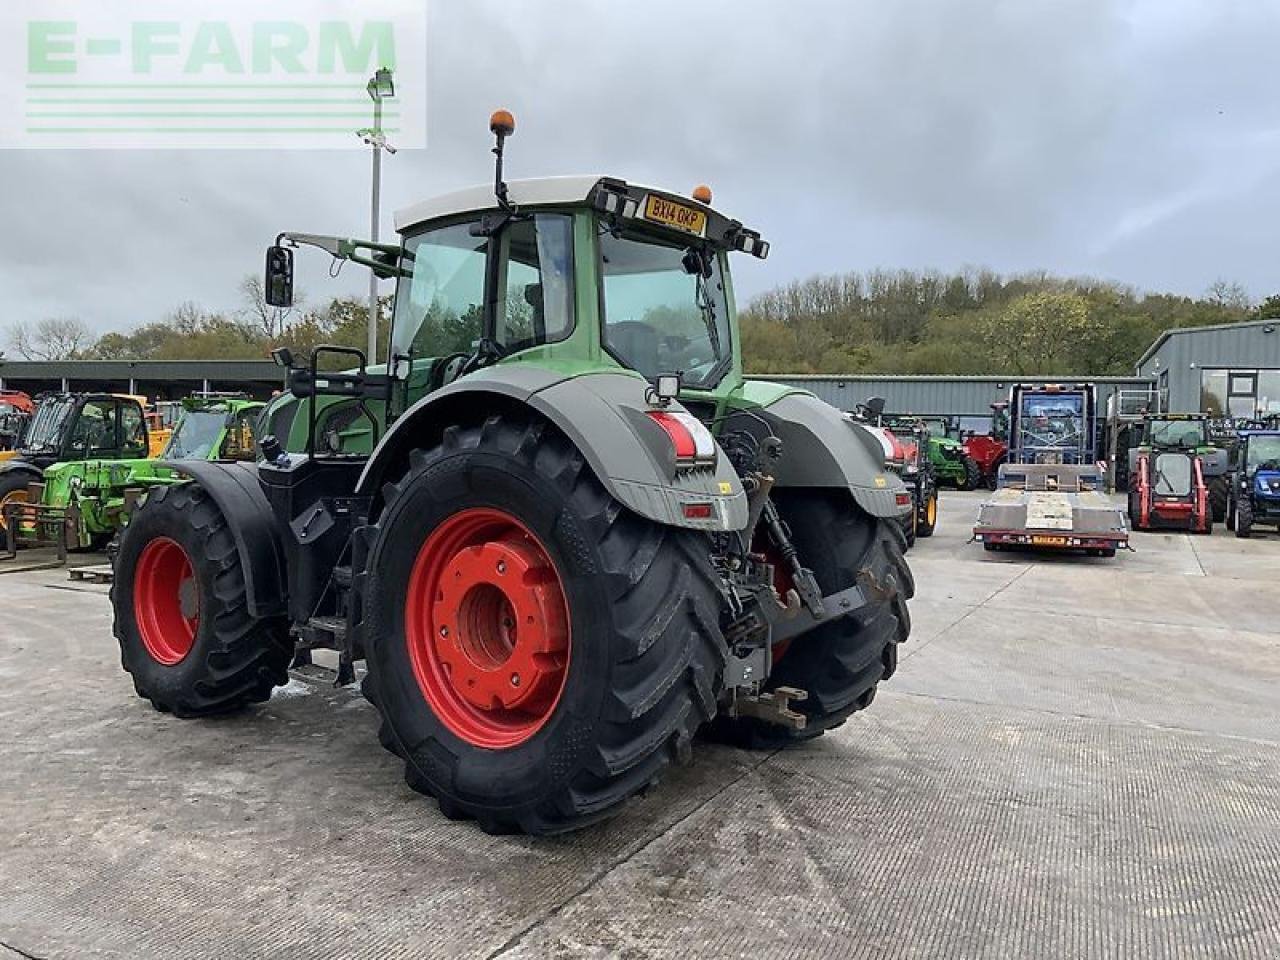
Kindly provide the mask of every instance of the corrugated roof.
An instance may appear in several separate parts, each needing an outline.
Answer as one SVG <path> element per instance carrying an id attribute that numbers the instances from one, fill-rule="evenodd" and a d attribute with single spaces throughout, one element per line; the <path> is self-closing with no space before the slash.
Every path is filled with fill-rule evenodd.
<path id="1" fill-rule="evenodd" d="M 1142 367 L 1158 350 L 1165 342 L 1175 335 L 1215 331 L 1248 327 L 1260 327 L 1280 323 L 1277 319 L 1273 318 L 1266 319 L 1219 324 L 1185 327 L 1168 329 L 1161 333 L 1137 362 L 1135 369 L 1140 371 Z"/>

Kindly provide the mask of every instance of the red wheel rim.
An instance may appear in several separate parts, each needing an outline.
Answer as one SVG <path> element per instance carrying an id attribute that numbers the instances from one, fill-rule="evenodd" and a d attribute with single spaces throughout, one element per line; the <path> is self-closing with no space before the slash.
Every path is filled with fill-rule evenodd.
<path id="1" fill-rule="evenodd" d="M 406 591 L 406 640 L 414 674 L 423 695 L 437 717 L 460 739 L 484 749 L 506 749 L 530 739 L 554 713 L 567 677 L 571 645 L 569 616 L 560 575 L 540 539 L 512 515 L 494 508 L 468 508 L 446 519 L 429 535 L 418 553 Z"/>
<path id="2" fill-rule="evenodd" d="M 172 539 L 160 537 L 149 542 L 143 549 L 137 561 L 133 591 L 134 613 L 144 647 L 155 660 L 166 665 L 174 665 L 183 660 L 191 651 L 199 624 L 199 593 L 193 567 L 184 548 Z"/>

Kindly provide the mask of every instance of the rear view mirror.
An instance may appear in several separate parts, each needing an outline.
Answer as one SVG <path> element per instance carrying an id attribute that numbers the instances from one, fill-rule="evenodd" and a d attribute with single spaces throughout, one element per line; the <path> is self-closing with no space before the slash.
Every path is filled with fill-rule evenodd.
<path id="1" fill-rule="evenodd" d="M 293 302 L 293 251 L 285 247 L 275 245 L 267 248 L 264 289 L 266 303 L 273 307 L 290 307 Z"/>

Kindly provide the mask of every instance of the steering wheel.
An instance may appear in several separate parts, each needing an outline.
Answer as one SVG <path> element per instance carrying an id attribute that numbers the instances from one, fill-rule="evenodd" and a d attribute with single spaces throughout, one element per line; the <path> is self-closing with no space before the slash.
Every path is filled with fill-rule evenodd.
<path id="1" fill-rule="evenodd" d="M 434 391 L 455 380 L 461 375 L 463 367 L 469 355 L 464 353 L 452 353 L 439 358 L 434 363 L 428 379 L 427 388 L 428 392 Z"/>

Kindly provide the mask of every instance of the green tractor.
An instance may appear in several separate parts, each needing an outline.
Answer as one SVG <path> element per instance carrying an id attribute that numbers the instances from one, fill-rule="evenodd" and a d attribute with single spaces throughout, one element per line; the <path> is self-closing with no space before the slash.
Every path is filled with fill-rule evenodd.
<path id="1" fill-rule="evenodd" d="M 43 499 L 42 483 L 47 485 L 51 471 L 56 478 L 59 464 L 74 467 L 100 463 L 105 474 L 124 476 L 129 468 L 115 463 L 147 457 L 148 436 L 144 412 L 137 399 L 129 396 L 100 393 L 58 393 L 42 395 L 14 458 L 0 463 L 0 532 L 7 533 L 11 517 L 23 513 L 34 491 L 39 492 L 36 501 Z"/>
<path id="2" fill-rule="evenodd" d="M 278 306 L 292 300 L 294 246 L 308 244 L 397 280 L 387 367 L 368 367 L 359 350 L 320 347 L 300 366 L 282 349 L 290 388 L 264 412 L 261 462 L 251 465 L 191 461 L 179 466 L 191 482 L 152 491 L 121 534 L 113 590 L 115 632 L 138 695 L 181 718 L 217 714 L 269 699 L 298 649 L 334 648 L 342 683 L 364 662 L 363 691 L 381 716 L 380 743 L 403 761 L 406 781 L 453 818 L 474 818 L 486 831 L 562 832 L 601 820 L 689 755 L 700 727 L 747 744 L 777 747 L 814 738 L 870 704 L 878 683 L 894 673 L 914 587 L 897 518 L 910 496 L 883 468 L 878 443 L 808 392 L 744 379 L 729 255 L 767 256 L 761 235 L 716 211 L 702 187 L 691 198 L 610 178 L 574 177 L 504 182 L 503 147 L 514 121 L 501 111 L 491 119 L 498 165 L 493 185 L 426 201 L 397 214 L 399 246 L 285 232 L 267 252 L 267 299 Z"/>
<path id="3" fill-rule="evenodd" d="M 1216 443 L 1210 433 L 1210 422 L 1207 414 L 1176 414 L 1165 413 L 1146 415 L 1141 422 L 1136 446 L 1130 448 L 1128 454 L 1128 474 L 1131 479 L 1137 476 L 1140 459 L 1152 457 L 1154 452 L 1162 449 L 1177 448 L 1195 455 L 1200 461 L 1204 482 L 1208 490 L 1208 500 L 1213 522 L 1224 522 L 1227 514 L 1230 462 L 1227 450 Z"/>
<path id="4" fill-rule="evenodd" d="M 973 458 L 966 453 L 961 440 L 957 439 L 954 425 L 948 417 L 907 415 L 892 418 L 901 422 L 910 422 L 923 429 L 927 442 L 926 449 L 936 482 L 940 485 L 949 485 L 963 491 L 976 489 L 982 484 L 983 478 L 982 470 Z"/>
<path id="5" fill-rule="evenodd" d="M 29 486 L 23 507 L 16 508 L 24 520 L 15 528 L 16 542 L 26 544 L 51 543 L 71 549 L 103 549 L 118 532 L 142 495 L 151 487 L 179 482 L 185 479 L 166 462 L 191 459 L 252 460 L 256 456 L 255 423 L 265 403 L 240 397 L 199 396 L 183 401 L 181 416 L 158 460 L 145 457 L 146 435 L 127 448 L 145 451 L 143 456 L 130 459 L 99 459 L 96 450 L 93 459 L 67 460 L 47 466 L 40 481 Z M 124 404 L 137 403 L 129 397 L 117 397 Z"/>

